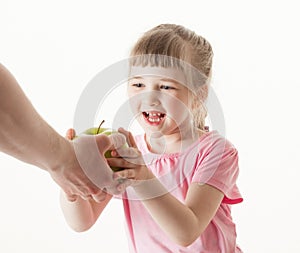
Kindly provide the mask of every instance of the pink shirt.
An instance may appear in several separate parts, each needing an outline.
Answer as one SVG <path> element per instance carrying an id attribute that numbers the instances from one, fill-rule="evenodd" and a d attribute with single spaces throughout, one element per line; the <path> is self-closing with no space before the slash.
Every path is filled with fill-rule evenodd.
<path id="1" fill-rule="evenodd" d="M 238 165 L 238 152 L 231 143 L 220 135 L 216 130 L 203 135 L 193 144 L 187 149 L 179 153 L 158 155 L 151 153 L 148 149 L 143 135 L 136 136 L 136 142 L 139 149 L 142 153 L 146 162 L 150 162 L 148 166 L 164 186 L 180 201 L 184 202 L 190 184 L 194 182 L 205 183 L 215 187 L 224 193 L 224 198 L 216 214 L 206 229 L 197 240 L 187 247 L 180 246 L 171 241 L 156 223 L 140 201 L 131 188 L 127 188 L 123 201 L 125 213 L 130 251 L 132 253 L 197 253 L 233 253 L 242 252 L 236 244 L 236 230 L 231 215 L 231 204 L 239 203 L 243 200 L 236 185 L 239 170 Z"/>

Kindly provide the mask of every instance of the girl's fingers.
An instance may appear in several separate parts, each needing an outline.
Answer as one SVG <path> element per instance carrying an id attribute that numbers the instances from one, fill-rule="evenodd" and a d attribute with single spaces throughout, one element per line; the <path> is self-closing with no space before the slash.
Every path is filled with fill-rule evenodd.
<path id="1" fill-rule="evenodd" d="M 119 184 L 118 183 L 117 188 L 120 193 L 123 193 L 126 188 L 131 185 L 132 185 L 133 181 L 134 180 L 129 180 L 127 179 L 126 181 L 126 179 L 122 181 L 123 182 Z"/>
<path id="2" fill-rule="evenodd" d="M 126 139 L 129 146 L 132 147 L 137 148 L 137 146 L 135 142 L 135 140 L 131 132 L 128 131 L 123 128 L 119 128 L 118 131 L 126 136 Z"/>
<path id="3" fill-rule="evenodd" d="M 134 169 L 124 169 L 126 170 L 119 171 L 114 173 L 113 176 L 114 179 L 117 180 L 121 178 L 121 179 L 123 178 L 130 179 L 134 179 L 136 175 L 136 173 Z"/>
<path id="4" fill-rule="evenodd" d="M 130 142 L 132 147 L 137 148 L 137 146 L 134 138 L 131 132 L 130 131 L 128 136 L 129 142 Z"/>
<path id="5" fill-rule="evenodd" d="M 126 141 L 126 136 L 124 136 L 124 134 L 119 133 L 115 133 L 107 137 L 109 138 L 111 142 L 111 146 L 110 149 L 118 149 L 125 145 Z"/>
<path id="6" fill-rule="evenodd" d="M 117 150 L 119 151 L 115 150 L 111 151 L 111 155 L 114 157 L 118 157 L 131 158 L 136 158 L 140 156 L 140 152 L 135 148 L 131 147 L 127 148 L 121 148 Z"/>
<path id="7" fill-rule="evenodd" d="M 109 166 L 122 168 L 127 169 L 136 168 L 137 166 L 141 164 L 141 162 L 139 158 L 128 158 L 116 157 L 114 158 L 106 158 L 107 163 L 108 161 Z"/>
<path id="8" fill-rule="evenodd" d="M 116 167 L 123 168 L 127 168 L 128 165 L 126 160 L 125 160 L 121 158 L 115 157 L 117 158 L 107 158 L 106 160 L 110 167 Z"/>

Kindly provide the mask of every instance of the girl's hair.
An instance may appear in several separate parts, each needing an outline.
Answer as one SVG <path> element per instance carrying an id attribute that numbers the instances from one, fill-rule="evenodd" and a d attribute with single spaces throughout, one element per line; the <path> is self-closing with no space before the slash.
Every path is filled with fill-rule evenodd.
<path id="1" fill-rule="evenodd" d="M 135 66 L 138 65 L 146 66 L 147 65 L 165 67 L 180 67 L 180 62 L 188 63 L 200 73 L 201 73 L 201 81 L 193 81 L 193 84 L 196 89 L 191 102 L 191 107 L 194 123 L 196 127 L 202 130 L 206 130 L 205 125 L 205 119 L 207 115 L 207 111 L 205 107 L 204 102 L 208 94 L 208 85 L 210 81 L 213 55 L 212 47 L 206 39 L 192 31 L 182 26 L 173 24 L 161 24 L 144 33 L 142 37 L 137 42 L 132 49 L 130 54 L 131 58 L 131 65 Z"/>

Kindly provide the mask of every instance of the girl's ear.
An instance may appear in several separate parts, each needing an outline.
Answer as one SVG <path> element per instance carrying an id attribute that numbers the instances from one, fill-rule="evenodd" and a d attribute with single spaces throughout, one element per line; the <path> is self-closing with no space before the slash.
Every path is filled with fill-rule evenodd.
<path id="1" fill-rule="evenodd" d="M 207 112 L 205 104 L 205 100 L 206 100 L 208 96 L 209 88 L 208 84 L 203 84 L 205 85 L 201 85 L 197 91 L 197 93 L 193 95 L 191 103 L 191 111 L 193 119 L 193 123 L 195 127 L 200 129 L 204 130 L 205 124 L 205 119 L 207 115 Z"/>
<path id="2" fill-rule="evenodd" d="M 209 89 L 208 84 L 203 84 L 205 85 L 201 85 L 197 91 L 197 93 L 196 94 L 192 94 L 192 101 L 193 101 L 192 105 L 192 109 L 199 108 L 200 105 L 204 103 L 208 96 Z"/>
<path id="3" fill-rule="evenodd" d="M 199 94 L 200 98 L 203 102 L 207 99 L 208 95 L 208 84 L 205 84 L 201 86 L 199 90 Z"/>

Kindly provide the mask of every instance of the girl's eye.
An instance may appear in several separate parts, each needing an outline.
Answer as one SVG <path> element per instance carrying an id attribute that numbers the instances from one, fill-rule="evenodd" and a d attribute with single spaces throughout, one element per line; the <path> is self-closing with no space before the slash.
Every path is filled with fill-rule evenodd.
<path id="1" fill-rule="evenodd" d="M 144 86 L 142 83 L 133 83 L 132 86 L 140 88 Z"/>
<path id="2" fill-rule="evenodd" d="M 161 85 L 160 88 L 166 90 L 174 89 L 174 87 L 169 86 L 165 85 Z"/>

